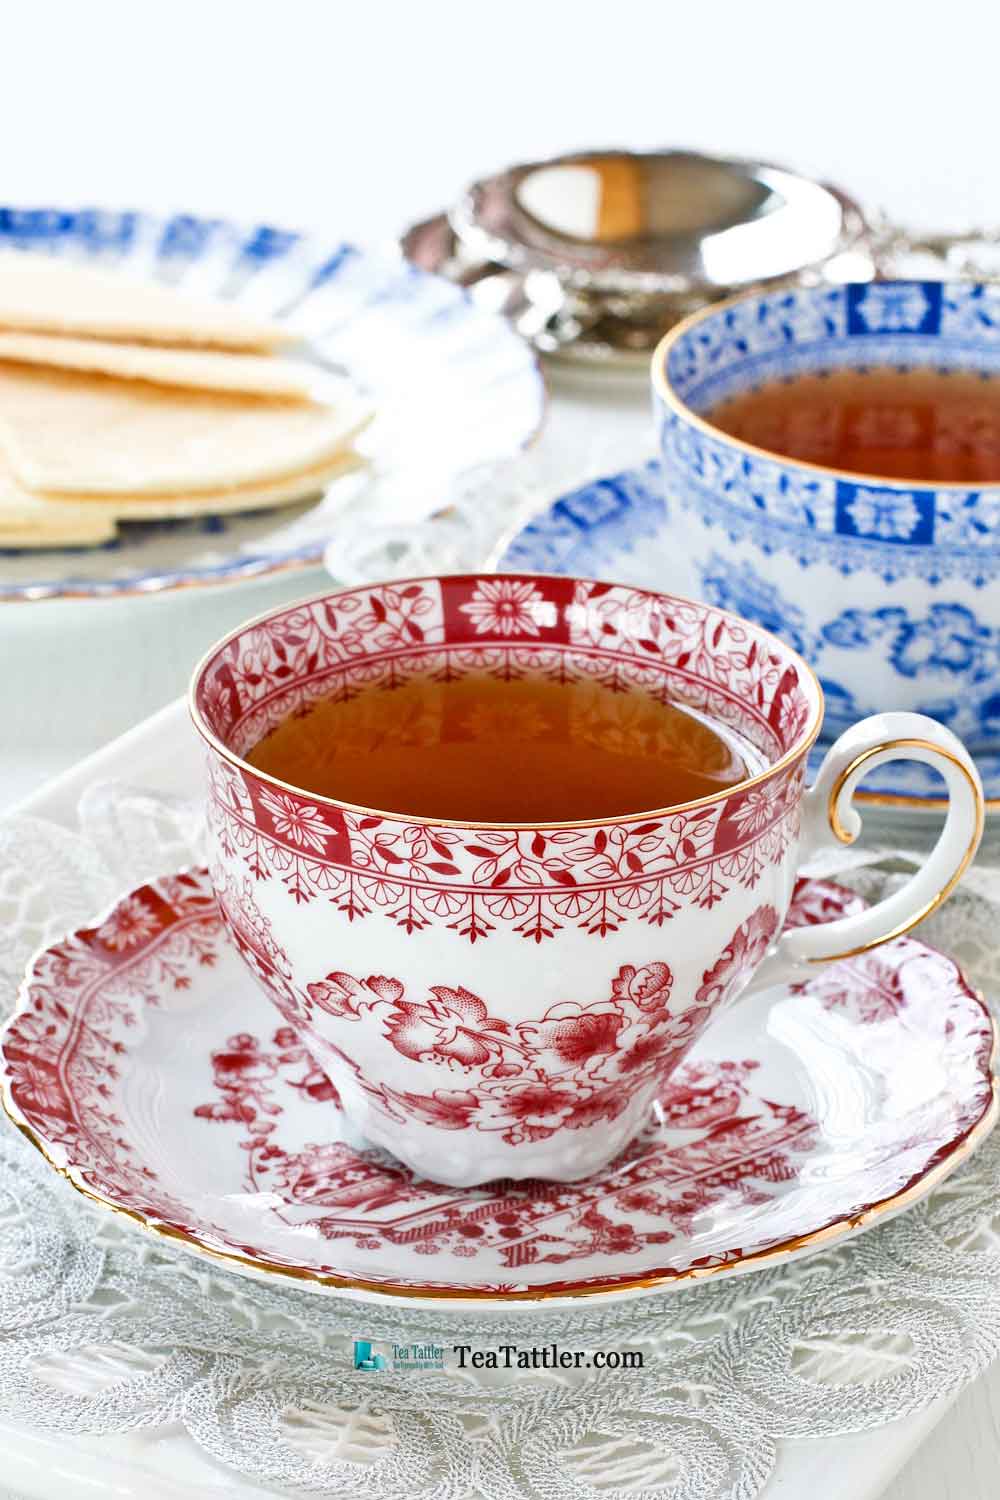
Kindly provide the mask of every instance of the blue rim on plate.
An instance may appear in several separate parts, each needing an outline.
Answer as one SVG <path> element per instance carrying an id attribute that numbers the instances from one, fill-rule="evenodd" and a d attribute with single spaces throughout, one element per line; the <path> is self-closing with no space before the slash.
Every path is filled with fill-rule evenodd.
<path id="1" fill-rule="evenodd" d="M 665 548 L 647 545 L 661 538 L 669 522 L 659 476 L 659 460 L 651 460 L 642 465 L 593 480 L 555 499 L 507 543 L 496 565 L 503 571 L 548 572 L 610 579 L 649 588 L 671 589 Z M 870 774 L 858 795 L 861 800 L 877 807 L 893 807 L 905 811 L 941 810 L 945 799 L 944 783 L 935 771 L 919 762 L 893 762 Z M 1000 750 L 973 755 L 982 777 L 988 809 L 1000 809 Z M 822 741 L 812 751 L 811 766 L 814 771 L 826 750 Z M 774 622 L 758 621 L 770 629 Z"/>
<path id="2" fill-rule="evenodd" d="M 424 516 L 446 497 L 450 481 L 467 469 L 514 455 L 537 435 L 545 413 L 545 390 L 537 359 L 503 318 L 476 306 L 460 287 L 409 265 L 396 251 L 365 250 L 341 241 L 274 227 L 180 214 L 164 217 L 126 210 L 0 207 L 0 251 L 20 250 L 75 260 L 242 303 L 249 312 L 286 319 L 320 360 L 346 370 L 373 399 L 377 417 L 362 441 L 374 464 L 370 476 L 347 476 L 331 485 L 324 502 L 189 520 L 122 523 L 116 540 L 96 548 L 0 550 L 0 601 L 108 597 L 157 593 L 198 585 L 218 585 L 289 569 L 320 565 L 340 508 L 363 498 L 366 515 L 398 522 L 411 506 Z"/>

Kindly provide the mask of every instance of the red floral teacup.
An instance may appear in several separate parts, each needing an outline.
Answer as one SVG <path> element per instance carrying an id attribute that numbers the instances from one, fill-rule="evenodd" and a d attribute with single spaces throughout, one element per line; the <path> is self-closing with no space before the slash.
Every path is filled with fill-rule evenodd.
<path id="1" fill-rule="evenodd" d="M 746 991 L 807 974 L 811 965 L 872 946 L 911 927 L 947 894 L 975 852 L 982 826 L 982 795 L 976 770 L 957 738 L 932 720 L 906 712 L 873 716 L 845 733 L 829 752 L 810 791 L 804 791 L 806 757 L 821 725 L 823 694 L 803 659 L 766 631 L 711 606 L 608 584 L 554 577 L 484 575 L 417 579 L 330 594 L 275 611 L 235 631 L 210 651 L 194 674 L 191 712 L 207 747 L 213 880 L 227 926 L 251 970 L 328 1074 L 354 1127 L 419 1173 L 459 1187 L 498 1177 L 574 1180 L 603 1167 L 639 1130 L 671 1072 L 716 1013 Z M 672 698 L 740 731 L 767 769 L 697 803 L 557 826 L 458 825 L 352 806 L 284 785 L 241 758 L 279 721 L 344 684 L 371 684 L 444 669 L 511 675 L 551 671 L 648 688 L 668 686 Z M 905 888 L 864 912 L 780 935 L 798 865 L 821 848 L 857 835 L 853 790 L 866 771 L 899 756 L 926 761 L 944 774 L 950 793 L 947 821 L 934 852 Z"/>

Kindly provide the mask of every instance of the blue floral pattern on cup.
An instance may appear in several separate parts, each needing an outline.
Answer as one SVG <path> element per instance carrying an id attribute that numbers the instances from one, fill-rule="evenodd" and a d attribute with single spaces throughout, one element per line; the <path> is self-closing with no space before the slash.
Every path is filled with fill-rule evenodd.
<path id="1" fill-rule="evenodd" d="M 849 286 L 847 292 L 847 326 L 849 334 L 893 333 L 923 333 L 934 334 L 939 331 L 941 318 L 941 287 L 938 283 L 888 282 Z"/>
<path id="2" fill-rule="evenodd" d="M 665 377 L 690 414 L 667 402 L 658 388 L 655 399 L 669 497 L 739 539 L 751 539 L 767 553 L 789 553 L 802 567 L 826 561 L 846 575 L 858 568 L 875 570 L 889 582 L 909 575 L 927 579 L 962 578 L 979 588 L 1000 576 L 1000 487 L 928 486 L 888 481 L 883 485 L 784 460 L 738 444 L 690 419 L 703 416 L 719 401 L 778 377 L 876 364 L 930 364 L 943 369 L 969 369 L 1000 376 L 1000 285 L 891 282 L 770 292 L 723 307 L 693 324 L 666 352 Z"/>
<path id="3" fill-rule="evenodd" d="M 886 705 L 863 700 L 843 682 L 825 675 L 831 649 L 861 653 L 875 647 L 889 659 L 896 673 L 906 678 L 948 683 L 953 691 L 945 696 L 930 694 L 925 701 L 917 700 L 917 711 L 928 713 L 969 737 L 1000 734 L 1000 630 L 983 623 L 969 607 L 956 603 L 933 603 L 924 615 L 913 616 L 900 606 L 886 606 L 868 610 L 848 607 L 815 629 L 810 628 L 803 611 L 745 562 L 737 564 L 714 552 L 701 569 L 701 595 L 709 601 L 768 628 L 810 659 L 823 684 L 827 700 L 824 740 L 839 731 L 843 724 Z M 980 698 L 983 684 L 997 689 Z"/>

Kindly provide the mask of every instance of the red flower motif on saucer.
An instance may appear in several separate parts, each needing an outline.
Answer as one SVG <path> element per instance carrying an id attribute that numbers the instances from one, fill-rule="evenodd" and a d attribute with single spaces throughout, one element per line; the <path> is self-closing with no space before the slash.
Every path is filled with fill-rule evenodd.
<path id="1" fill-rule="evenodd" d="M 902 975 L 894 966 L 885 962 L 876 951 L 868 960 L 867 969 L 870 982 L 860 1003 L 851 983 L 851 977 L 837 966 L 821 971 L 810 985 L 811 992 L 819 996 L 825 1008 L 829 1010 L 850 1010 L 856 1014 L 860 1013 L 867 1024 L 876 1024 L 892 1020 L 905 1006 L 906 998 Z M 804 986 L 796 986 L 797 991 Z"/>
<path id="2" fill-rule="evenodd" d="M 155 934 L 159 926 L 157 916 L 139 896 L 130 896 L 120 903 L 97 931 L 97 938 L 108 947 L 120 951 L 126 951 L 144 942 Z"/>

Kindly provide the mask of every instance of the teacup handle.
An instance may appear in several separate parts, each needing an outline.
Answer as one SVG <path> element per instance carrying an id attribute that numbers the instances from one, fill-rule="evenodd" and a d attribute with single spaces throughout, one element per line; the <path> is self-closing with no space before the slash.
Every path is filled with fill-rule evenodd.
<path id="1" fill-rule="evenodd" d="M 947 817 L 940 836 L 926 861 L 902 888 L 863 911 L 827 922 L 785 931 L 754 975 L 745 995 L 791 979 L 803 979 L 812 966 L 858 954 L 909 931 L 947 897 L 973 859 L 983 831 L 984 805 L 980 776 L 965 747 L 951 731 L 925 715 L 907 712 L 887 712 L 866 718 L 843 733 L 826 754 L 813 785 L 803 798 L 800 864 L 822 850 L 855 841 L 861 829 L 861 819 L 852 802 L 856 786 L 865 774 L 894 759 L 913 759 L 932 766 L 944 776 L 948 791 Z"/>

